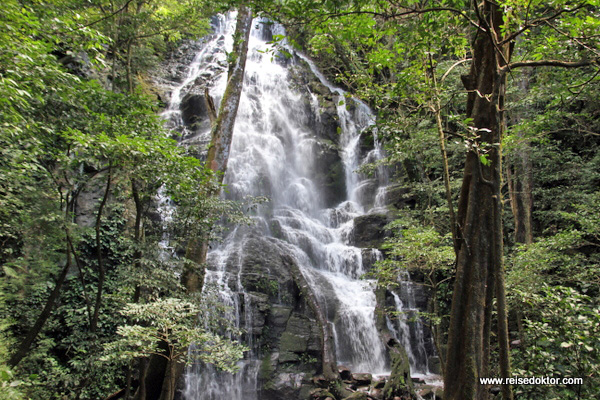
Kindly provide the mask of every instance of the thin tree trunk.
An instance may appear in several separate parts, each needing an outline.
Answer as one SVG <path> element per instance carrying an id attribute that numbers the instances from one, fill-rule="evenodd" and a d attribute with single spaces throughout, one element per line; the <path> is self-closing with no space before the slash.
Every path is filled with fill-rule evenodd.
<path id="1" fill-rule="evenodd" d="M 19 346 L 17 350 L 11 357 L 7 363 L 14 368 L 27 354 L 31 346 L 49 317 L 50 316 L 54 305 L 59 297 L 62 286 L 66 278 L 68 272 L 71 267 L 72 263 L 71 253 L 68 242 L 68 227 L 65 226 L 66 255 L 67 257 L 66 262 L 58 277 L 54 288 L 47 300 L 43 309 L 36 321 Z"/>
<path id="2" fill-rule="evenodd" d="M 530 143 L 521 130 L 515 133 L 520 140 L 518 147 L 512 156 L 508 158 L 506 169 L 510 203 L 515 225 L 514 239 L 516 243 L 529 244 L 533 243 L 532 215 L 533 207 L 533 169 L 530 155 L 531 151 Z M 522 93 L 526 93 L 529 89 L 530 71 L 521 73 L 518 85 L 519 89 Z M 511 118 L 514 125 L 519 124 L 526 110 L 517 110 L 512 113 Z"/>
<path id="3" fill-rule="evenodd" d="M 78 268 L 82 289 L 83 294 L 86 306 L 86 309 L 88 317 L 88 322 L 91 327 L 92 318 L 91 303 L 87 292 L 85 279 L 83 272 L 83 268 L 71 238 L 68 231 L 66 233 L 67 237 L 66 238 L 70 249 L 73 255 L 76 264 Z"/>
<path id="4" fill-rule="evenodd" d="M 127 48 L 126 67 L 126 71 L 128 86 L 128 92 L 133 94 L 134 90 L 133 74 L 132 69 L 132 41 L 130 38 L 127 43 Z"/>
<path id="5" fill-rule="evenodd" d="M 439 96 L 439 92 L 431 55 L 429 55 L 429 61 L 431 70 L 433 90 L 434 92 L 434 105 L 433 109 L 435 116 L 441 155 L 443 164 L 443 175 L 446 195 L 446 199 L 449 210 L 449 214 L 451 231 L 455 253 L 458 253 L 458 246 L 456 219 L 452 198 L 452 193 L 450 185 L 450 180 L 448 158 L 446 148 L 446 138 L 443 128 L 441 112 L 441 102 Z"/>
<path id="6" fill-rule="evenodd" d="M 207 156 L 207 162 L 210 168 L 214 171 L 222 172 L 219 176 L 219 182 L 222 182 L 223 177 L 227 168 L 227 163 L 229 158 L 234 126 L 243 87 L 243 81 L 247 56 L 250 33 L 252 26 L 252 12 L 247 6 L 240 7 L 237 19 L 236 31 L 234 35 L 234 45 L 233 52 L 235 59 L 230 66 L 227 86 L 223 98 L 221 102 L 217 119 L 214 127 L 211 132 L 211 142 Z"/>
<path id="7" fill-rule="evenodd" d="M 241 6 L 238 13 L 236 29 L 234 36 L 234 45 L 233 52 L 235 60 L 230 66 L 227 86 L 219 109 L 219 113 L 211 132 L 211 142 L 207 156 L 207 164 L 212 170 L 217 172 L 218 183 L 221 183 L 226 172 L 235 121 L 243 87 L 243 81 L 247 56 L 249 38 L 252 25 L 252 13 L 249 7 Z M 186 257 L 190 262 L 185 265 L 181 281 L 189 292 L 197 292 L 202 289 L 204 277 L 203 263 L 205 263 L 208 250 L 208 233 L 198 238 L 190 240 L 186 249 Z"/>
<path id="8" fill-rule="evenodd" d="M 511 208 L 514 219 L 515 230 L 514 237 L 516 243 L 527 244 L 533 243 L 532 215 L 533 205 L 532 186 L 533 188 L 532 168 L 529 143 L 521 143 L 521 147 L 511 159 L 509 164 L 506 169 L 509 194 Z"/>
<path id="9" fill-rule="evenodd" d="M 503 169 L 502 139 L 506 128 L 505 105 L 506 81 L 506 75 L 502 74 L 497 80 L 498 90 L 498 94 L 496 106 L 499 117 L 499 139 L 497 143 L 497 153 L 493 154 L 497 157 L 497 167 L 494 168 L 494 207 L 494 230 L 495 236 L 494 241 L 495 247 L 494 251 L 495 267 L 495 286 L 497 313 L 497 322 L 500 372 L 500 376 L 506 380 L 511 377 L 510 366 L 508 315 L 505 286 L 505 272 L 503 256 L 504 255 L 503 238 L 503 215 L 504 204 L 502 195 L 503 177 L 502 173 Z M 504 400 L 513 400 L 513 393 L 511 385 L 506 384 L 501 387 Z M 511 54 L 510 47 L 506 46 L 501 50 L 503 51 L 501 64 L 509 61 Z"/>
<path id="10" fill-rule="evenodd" d="M 132 196 L 134 200 L 135 208 L 134 237 L 134 243 L 136 247 L 134 251 L 133 264 L 139 272 L 141 268 L 140 262 L 142 257 L 142 252 L 141 248 L 142 242 L 142 228 L 143 206 L 135 179 L 131 178 L 131 182 Z M 146 396 L 146 382 L 143 369 L 147 367 L 147 360 L 138 358 L 139 378 L 138 395 L 137 400 L 145 400 Z M 131 383 L 134 371 L 132 363 L 130 361 L 126 375 L 127 386 L 125 399 L 130 400 Z M 140 285 L 136 285 L 132 301 L 134 303 L 138 303 L 141 296 L 141 289 Z"/>
<path id="11" fill-rule="evenodd" d="M 99 207 L 96 220 L 95 231 L 95 239 L 97 251 L 98 282 L 98 285 L 95 303 L 94 312 L 90 327 L 90 332 L 96 332 L 99 314 L 102 301 L 102 295 L 105 278 L 105 270 L 103 262 L 101 240 L 101 236 L 100 232 L 101 228 L 102 214 L 109 195 L 111 184 L 112 166 L 109 165 L 105 192 Z"/>

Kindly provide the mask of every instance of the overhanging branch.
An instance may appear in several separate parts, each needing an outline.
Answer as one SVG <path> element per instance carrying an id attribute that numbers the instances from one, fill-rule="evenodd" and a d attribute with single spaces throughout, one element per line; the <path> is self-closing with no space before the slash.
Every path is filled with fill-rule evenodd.
<path id="1" fill-rule="evenodd" d="M 505 72 L 509 70 L 526 67 L 551 67 L 572 68 L 576 68 L 588 66 L 595 64 L 600 65 L 600 59 L 596 59 L 594 60 L 564 61 L 558 60 L 547 60 L 525 61 L 511 63 L 502 67 L 500 70 L 501 72 Z"/>

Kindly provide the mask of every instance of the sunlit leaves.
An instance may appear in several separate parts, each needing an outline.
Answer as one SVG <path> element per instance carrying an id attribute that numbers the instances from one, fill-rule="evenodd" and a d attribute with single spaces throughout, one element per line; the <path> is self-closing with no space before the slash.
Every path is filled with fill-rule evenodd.
<path id="1" fill-rule="evenodd" d="M 131 359 L 135 357 L 147 357 L 153 354 L 163 357 L 171 361 L 186 362 L 204 362 L 213 364 L 222 369 L 233 372 L 237 369 L 236 363 L 243 355 L 246 348 L 235 341 L 223 337 L 207 331 L 202 327 L 198 325 L 198 315 L 201 309 L 198 305 L 191 302 L 174 298 L 165 298 L 143 304 L 128 304 L 121 312 L 131 320 L 132 324 L 122 325 L 116 331 L 121 338 L 107 346 L 107 353 L 104 359 L 118 358 Z M 191 345 L 191 350 L 188 357 L 188 349 Z"/>

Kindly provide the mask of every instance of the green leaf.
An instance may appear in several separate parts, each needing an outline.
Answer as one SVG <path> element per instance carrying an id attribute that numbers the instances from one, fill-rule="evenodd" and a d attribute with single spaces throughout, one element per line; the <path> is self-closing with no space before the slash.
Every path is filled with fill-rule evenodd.
<path id="1" fill-rule="evenodd" d="M 485 154 L 481 154 L 479 157 L 481 163 L 486 166 L 490 165 L 492 163 L 489 160 L 487 155 Z"/>

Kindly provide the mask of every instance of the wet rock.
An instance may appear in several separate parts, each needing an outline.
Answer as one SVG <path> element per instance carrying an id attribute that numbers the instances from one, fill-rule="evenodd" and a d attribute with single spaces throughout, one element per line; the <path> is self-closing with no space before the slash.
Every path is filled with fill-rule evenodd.
<path id="1" fill-rule="evenodd" d="M 378 261 L 377 254 L 374 250 L 375 249 L 367 249 L 361 249 L 362 265 L 365 272 L 369 272 L 373 268 L 375 263 Z"/>
<path id="2" fill-rule="evenodd" d="M 291 312 L 291 308 L 289 307 L 281 306 L 277 305 L 273 305 L 270 310 L 268 318 L 268 322 L 269 326 L 274 327 L 285 327 L 289 319 Z"/>
<path id="3" fill-rule="evenodd" d="M 441 362 L 439 357 L 437 356 L 430 356 L 428 359 L 428 366 L 429 372 L 433 374 L 440 375 L 441 373 Z"/>
<path id="4" fill-rule="evenodd" d="M 351 380 L 352 378 L 352 374 L 349 368 L 344 366 L 340 366 L 342 365 L 338 366 L 338 371 L 342 380 Z"/>
<path id="5" fill-rule="evenodd" d="M 368 208 L 374 204 L 376 196 L 379 183 L 374 177 L 369 179 L 365 179 L 361 182 L 360 186 L 356 188 L 355 195 L 359 200 L 361 204 L 365 204 Z"/>
<path id="6" fill-rule="evenodd" d="M 338 147 L 332 141 L 323 139 L 314 142 L 314 151 L 316 160 L 315 183 L 322 189 L 323 199 L 325 207 L 332 207 L 343 201 L 346 195 L 345 174 Z"/>
<path id="7" fill-rule="evenodd" d="M 264 382 L 260 398 L 263 400 L 299 399 L 304 399 L 308 398 L 310 389 L 311 390 L 315 388 L 308 388 L 305 382 L 306 376 L 304 373 L 286 372 L 278 372 L 271 375 L 268 381 Z"/>
<path id="8" fill-rule="evenodd" d="M 390 221 L 388 216 L 384 214 L 368 214 L 354 218 L 354 227 L 353 234 L 351 238 L 351 244 L 358 247 L 367 248 L 380 248 L 388 234 L 388 231 L 384 228 Z"/>
<path id="9" fill-rule="evenodd" d="M 308 336 L 303 336 L 297 335 L 287 331 L 285 331 L 282 335 L 280 339 L 280 350 L 282 353 L 289 352 L 301 353 L 307 351 Z"/>
<path id="10" fill-rule="evenodd" d="M 180 108 L 181 109 L 183 122 L 188 126 L 188 128 L 194 131 L 209 129 L 211 124 L 204 95 L 196 94 L 188 94 L 183 97 Z"/>
<path id="11" fill-rule="evenodd" d="M 352 379 L 357 386 L 364 385 L 370 385 L 372 381 L 373 377 L 370 373 L 352 373 L 351 375 Z"/>
<path id="12" fill-rule="evenodd" d="M 371 398 L 372 398 L 379 399 L 377 400 L 383 399 L 383 390 L 381 389 L 372 389 L 369 394 L 370 394 Z"/>
<path id="13" fill-rule="evenodd" d="M 241 261 L 242 274 L 241 278 L 242 284 L 246 290 L 260 292 L 268 295 L 270 299 L 274 300 L 278 303 L 285 305 L 290 305 L 296 300 L 297 292 L 291 275 L 283 263 L 281 257 L 283 250 L 269 239 L 264 237 L 252 236 L 245 241 L 241 250 Z M 236 253 L 231 258 L 232 263 L 239 263 L 240 259 Z M 236 270 L 239 268 L 232 264 L 230 270 Z"/>
<path id="14" fill-rule="evenodd" d="M 279 349 L 280 353 L 279 360 L 280 363 L 298 363 L 303 365 L 302 369 L 311 370 L 311 365 L 319 360 L 313 356 L 320 354 L 320 340 L 315 321 L 302 314 L 296 313 L 292 313 L 286 325 L 286 329 L 281 335 L 279 342 Z"/>
<path id="15" fill-rule="evenodd" d="M 325 379 L 326 378 L 322 375 L 314 375 L 311 380 L 314 385 L 318 387 L 323 388 L 327 387 L 329 383 L 329 381 Z"/>

